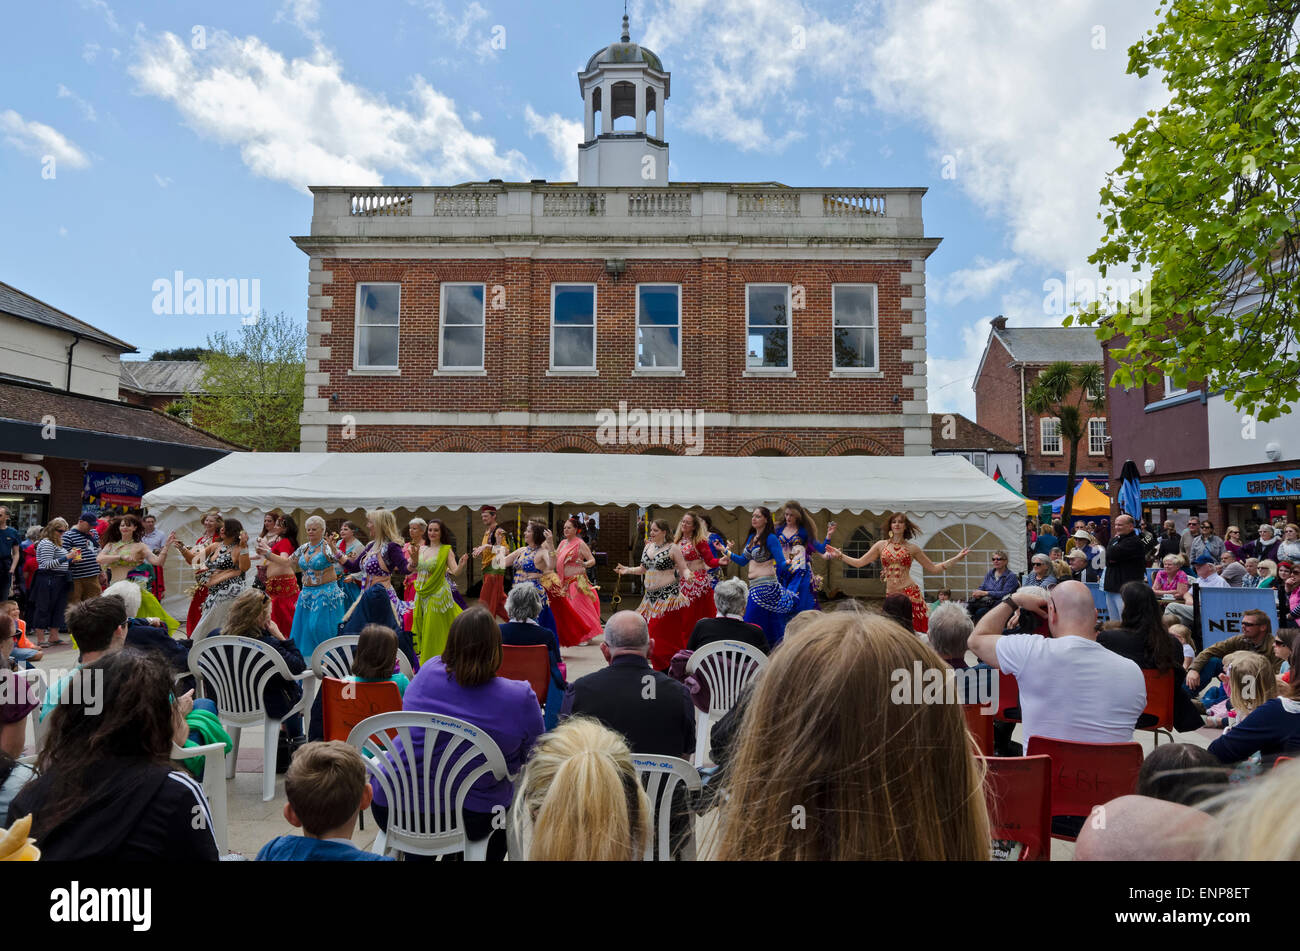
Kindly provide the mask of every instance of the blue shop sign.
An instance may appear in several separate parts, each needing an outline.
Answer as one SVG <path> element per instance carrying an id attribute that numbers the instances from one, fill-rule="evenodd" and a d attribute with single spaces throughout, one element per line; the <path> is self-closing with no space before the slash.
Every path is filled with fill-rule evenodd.
<path id="1" fill-rule="evenodd" d="M 1199 479 L 1184 479 L 1158 482 L 1142 482 L 1140 490 L 1141 502 L 1146 505 L 1177 505 L 1184 502 L 1202 502 L 1207 500 L 1207 492 L 1204 482 Z"/>
<path id="2" fill-rule="evenodd" d="M 1300 469 L 1230 475 L 1224 478 L 1220 483 L 1219 494 L 1220 499 L 1267 498 L 1291 497 L 1300 498 Z"/>

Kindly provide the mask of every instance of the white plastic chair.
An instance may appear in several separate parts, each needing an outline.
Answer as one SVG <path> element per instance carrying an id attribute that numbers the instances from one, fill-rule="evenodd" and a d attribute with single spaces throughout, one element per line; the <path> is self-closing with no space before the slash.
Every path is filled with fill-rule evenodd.
<path id="1" fill-rule="evenodd" d="M 305 683 L 315 678 L 310 670 L 298 675 L 291 674 L 282 656 L 271 646 L 249 638 L 221 635 L 207 637 L 190 649 L 189 668 L 196 681 L 205 684 L 217 706 L 219 719 L 231 734 L 233 747 L 226 765 L 226 779 L 233 779 L 238 757 L 242 728 L 260 725 L 264 728 L 263 802 L 274 798 L 277 742 L 281 723 L 296 714 L 306 714 L 304 702 L 310 699 Z M 303 697 L 280 719 L 269 718 L 264 708 L 263 691 L 275 676 L 304 683 Z"/>
<path id="2" fill-rule="evenodd" d="M 421 855 L 439 855 L 464 851 L 466 861 L 484 861 L 489 840 L 470 841 L 464 834 L 463 806 L 473 784 L 489 772 L 498 782 L 509 776 L 505 759 L 495 741 L 483 730 L 457 718 L 430 713 L 404 711 L 375 715 L 356 725 L 346 741 L 366 754 L 366 769 L 384 792 L 388 807 L 387 830 L 379 830 L 371 851 L 378 853 L 403 852 Z M 414 763 L 405 751 L 413 750 L 412 733 L 422 731 L 422 753 Z M 434 751 L 445 739 L 445 745 L 435 758 Z"/>
<path id="3" fill-rule="evenodd" d="M 310 689 L 311 694 L 304 709 L 311 710 L 316 690 L 326 677 L 343 680 L 352 675 L 352 664 L 359 641 L 359 635 L 342 635 L 322 641 L 311 654 L 308 665 L 316 677 L 309 688 L 304 685 L 305 692 Z M 397 654 L 397 663 L 400 672 L 410 680 L 415 676 L 407 657 L 399 650 Z"/>
<path id="4" fill-rule="evenodd" d="M 694 797 L 703 789 L 698 770 L 685 760 L 674 757 L 643 757 L 633 755 L 633 763 L 642 784 L 646 789 L 651 805 L 651 837 L 646 846 L 644 861 L 654 861 L 657 856 L 660 861 L 672 861 L 670 837 L 672 814 L 671 806 L 674 792 L 681 783 L 687 786 L 689 831 L 683 847 L 682 859 L 693 862 L 696 858 L 695 819 Z"/>
<path id="5" fill-rule="evenodd" d="M 726 713 L 732 706 L 744 688 L 768 662 L 767 656 L 753 646 L 743 642 L 716 641 L 693 653 L 686 666 L 686 674 L 701 680 L 710 691 L 710 710 L 705 713 L 696 708 L 696 733 L 697 739 L 694 763 L 696 767 L 705 766 L 705 751 L 708 744 L 710 724 Z"/>
<path id="6" fill-rule="evenodd" d="M 213 819 L 213 832 L 220 854 L 228 853 L 228 814 L 225 767 L 226 752 L 224 742 L 185 748 L 173 745 L 171 760 L 182 761 L 201 755 L 205 761 L 203 785 Z"/>

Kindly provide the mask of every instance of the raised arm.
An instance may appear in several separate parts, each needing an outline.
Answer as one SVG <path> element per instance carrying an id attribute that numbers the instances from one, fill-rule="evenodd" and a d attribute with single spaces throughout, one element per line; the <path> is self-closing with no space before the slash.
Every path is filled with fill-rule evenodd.
<path id="1" fill-rule="evenodd" d="M 646 573 L 646 569 L 641 564 L 634 567 L 625 566 L 618 564 L 615 569 L 616 573 L 620 575 L 628 574 L 643 575 Z"/>
<path id="2" fill-rule="evenodd" d="M 779 539 L 775 533 L 768 535 L 766 544 L 779 573 L 785 575 L 789 575 L 790 567 L 785 557 L 784 550 Z"/>
<path id="3" fill-rule="evenodd" d="M 860 568 L 880 558 L 884 545 L 884 541 L 878 541 L 862 556 L 855 558 L 844 554 L 841 550 L 829 545 L 825 546 L 827 558 L 840 558 L 845 564 L 856 568 Z"/>
<path id="4" fill-rule="evenodd" d="M 953 563 L 958 562 L 965 558 L 969 552 L 969 548 L 964 548 L 956 555 L 951 558 L 937 564 L 933 563 L 917 545 L 909 543 L 908 549 L 914 560 L 926 571 L 932 573 L 942 573 Z"/>
<path id="5" fill-rule="evenodd" d="M 293 555 L 285 555 L 275 552 L 263 541 L 259 540 L 257 544 L 257 552 L 269 562 L 282 567 L 293 567 L 295 560 Z"/>
<path id="6" fill-rule="evenodd" d="M 679 544 L 672 544 L 669 549 L 677 572 L 679 576 L 682 580 L 690 580 L 693 576 L 693 572 L 688 568 Z"/>
<path id="7" fill-rule="evenodd" d="M 170 547 L 166 542 L 156 555 L 148 544 L 141 543 L 142 553 L 143 560 L 155 567 L 164 567 Z"/>
<path id="8" fill-rule="evenodd" d="M 719 559 L 713 552 L 707 541 L 702 541 L 697 543 L 695 547 L 700 557 L 706 564 L 709 568 L 716 568 L 719 563 Z"/>

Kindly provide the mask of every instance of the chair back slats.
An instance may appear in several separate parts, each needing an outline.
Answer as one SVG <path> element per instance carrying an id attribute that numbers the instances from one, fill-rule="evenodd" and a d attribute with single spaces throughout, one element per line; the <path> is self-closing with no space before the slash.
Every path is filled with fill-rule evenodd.
<path id="1" fill-rule="evenodd" d="M 504 757 L 492 738 L 484 731 L 464 721 L 436 714 L 407 711 L 375 715 L 354 727 L 347 742 L 371 754 L 365 765 L 386 796 L 389 812 L 386 844 L 403 851 L 429 855 L 462 850 L 465 841 L 462 817 L 465 799 L 477 780 L 490 773 L 498 782 L 508 775 Z M 412 753 L 419 746 L 419 755 Z"/>
<path id="2" fill-rule="evenodd" d="M 204 681 L 216 695 L 214 699 L 224 719 L 232 722 L 260 720 L 264 717 L 263 697 L 265 689 L 274 677 L 294 678 L 283 659 L 272 647 L 251 638 L 218 635 L 204 638 L 192 648 L 189 663 L 191 673 Z"/>
<path id="3" fill-rule="evenodd" d="M 732 641 L 716 641 L 693 653 L 686 666 L 686 673 L 700 679 L 709 690 L 709 717 L 715 719 L 729 710 L 734 704 L 742 691 L 768 662 L 767 656 L 750 644 Z"/>
<path id="4" fill-rule="evenodd" d="M 695 859 L 694 832 L 694 798 L 703 788 L 697 769 L 687 761 L 674 757 L 650 757 L 633 755 L 633 764 L 650 801 L 651 811 L 651 835 L 643 855 L 644 861 L 668 861 L 672 859 L 671 838 L 673 817 L 672 806 L 674 795 L 679 786 L 685 784 L 689 802 L 685 818 L 691 825 L 686 831 L 686 845 L 683 858 Z"/>

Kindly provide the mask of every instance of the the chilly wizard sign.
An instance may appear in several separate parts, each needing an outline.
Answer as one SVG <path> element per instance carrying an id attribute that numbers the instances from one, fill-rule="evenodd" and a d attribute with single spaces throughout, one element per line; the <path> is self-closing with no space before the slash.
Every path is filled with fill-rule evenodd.
<path id="1" fill-rule="evenodd" d="M 144 491 L 143 481 L 139 475 L 88 471 L 85 476 L 83 491 L 83 505 L 87 508 L 96 509 L 101 513 L 123 513 L 129 510 L 140 508 Z"/>

